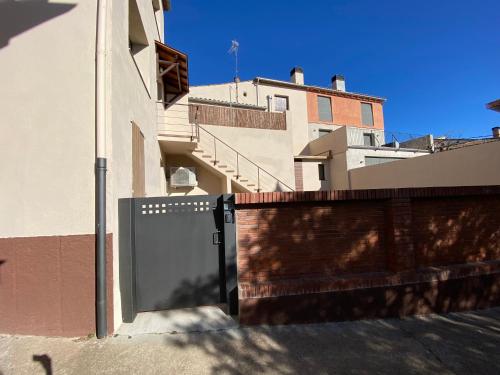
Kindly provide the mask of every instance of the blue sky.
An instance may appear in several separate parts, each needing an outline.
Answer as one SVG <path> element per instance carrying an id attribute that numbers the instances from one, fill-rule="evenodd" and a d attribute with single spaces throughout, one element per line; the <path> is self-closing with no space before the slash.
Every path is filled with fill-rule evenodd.
<path id="1" fill-rule="evenodd" d="M 187 53 L 189 57 L 191 85 L 227 82 L 234 76 L 234 59 L 227 52 L 234 37 L 240 42 L 240 76 L 242 80 L 260 76 L 288 81 L 290 68 L 297 65 L 303 67 L 306 84 L 329 86 L 332 74 L 345 75 L 347 90 L 380 96 L 387 98 L 384 110 L 386 129 L 401 132 L 455 136 L 482 136 L 491 134 L 491 127 L 500 125 L 500 114 L 486 109 L 484 104 L 500 97 L 500 0 L 462 1 L 435 0 L 431 1 L 312 0 L 308 1 L 284 0 L 251 1 L 195 0 L 172 0 L 172 10 L 166 14 L 166 42 Z"/>

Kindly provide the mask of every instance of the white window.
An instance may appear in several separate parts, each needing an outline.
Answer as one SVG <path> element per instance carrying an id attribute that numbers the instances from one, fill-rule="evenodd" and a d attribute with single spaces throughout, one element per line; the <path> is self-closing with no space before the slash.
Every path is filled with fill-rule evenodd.
<path id="1" fill-rule="evenodd" d="M 286 96 L 281 96 L 275 95 L 275 111 L 279 112 L 283 112 L 289 109 L 289 104 L 288 97 Z"/>

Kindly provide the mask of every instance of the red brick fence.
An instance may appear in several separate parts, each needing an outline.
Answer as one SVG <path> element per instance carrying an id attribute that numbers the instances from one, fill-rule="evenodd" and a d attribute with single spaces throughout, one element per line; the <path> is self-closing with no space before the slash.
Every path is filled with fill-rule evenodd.
<path id="1" fill-rule="evenodd" d="M 433 312 L 444 312 L 485 308 L 500 304 L 500 186 L 474 187 L 362 190 L 352 191 L 236 194 L 240 322 L 244 324 L 306 322 L 400 316 Z"/>

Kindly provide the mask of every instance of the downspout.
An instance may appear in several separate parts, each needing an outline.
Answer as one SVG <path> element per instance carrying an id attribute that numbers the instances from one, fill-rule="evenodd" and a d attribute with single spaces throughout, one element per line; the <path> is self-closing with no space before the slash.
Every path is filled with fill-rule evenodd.
<path id="1" fill-rule="evenodd" d="M 256 105 L 259 106 L 259 81 L 260 79 L 261 78 L 257 77 L 255 85 L 256 87 Z"/>
<path id="2" fill-rule="evenodd" d="M 106 270 L 106 170 L 107 166 L 106 151 L 105 85 L 106 55 L 107 0 L 97 0 L 98 7 L 97 22 L 96 52 L 95 105 L 95 128 L 96 145 L 95 178 L 96 197 L 95 218 L 96 244 L 95 253 L 96 295 L 96 337 L 103 338 L 107 336 L 107 311 Z"/>

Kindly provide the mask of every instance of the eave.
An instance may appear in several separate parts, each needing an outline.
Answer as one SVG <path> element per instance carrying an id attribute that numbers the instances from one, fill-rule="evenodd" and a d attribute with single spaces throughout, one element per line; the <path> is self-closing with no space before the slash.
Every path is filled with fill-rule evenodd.
<path id="1" fill-rule="evenodd" d="M 500 112 L 500 99 L 498 99 L 496 100 L 486 104 L 487 109 L 493 110 L 499 112 Z"/>
<path id="2" fill-rule="evenodd" d="M 298 84 L 291 82 L 282 81 L 265 78 L 257 77 L 252 81 L 257 84 L 266 84 L 272 86 L 276 86 L 313 92 L 325 95 L 336 96 L 360 100 L 372 102 L 379 103 L 383 104 L 386 100 L 385 98 L 374 96 L 357 93 L 340 91 L 317 86 L 305 85 Z"/>
<path id="3" fill-rule="evenodd" d="M 159 80 L 162 80 L 164 91 L 164 102 L 168 105 L 176 101 L 189 92 L 188 65 L 188 58 L 186 54 L 179 51 L 158 41 L 155 41 L 157 55 Z"/>

